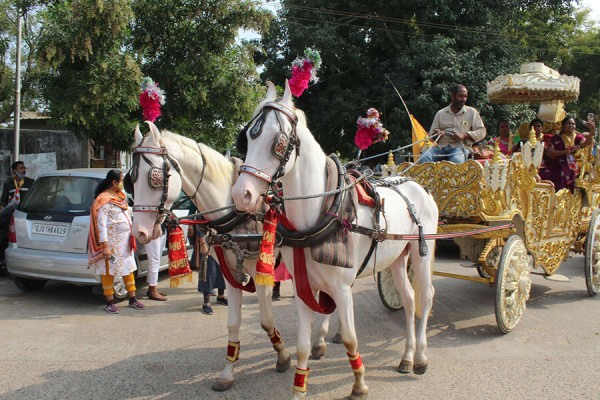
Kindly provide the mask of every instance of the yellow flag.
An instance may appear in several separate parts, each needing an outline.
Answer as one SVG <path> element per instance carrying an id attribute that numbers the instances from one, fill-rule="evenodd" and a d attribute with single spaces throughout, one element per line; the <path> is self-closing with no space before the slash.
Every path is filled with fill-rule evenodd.
<path id="1" fill-rule="evenodd" d="M 420 155 L 422 147 L 427 143 L 425 142 L 415 143 L 428 137 L 428 133 L 416 119 L 411 113 L 410 117 L 412 128 L 412 132 L 413 154 L 413 159 L 415 163 Z"/>

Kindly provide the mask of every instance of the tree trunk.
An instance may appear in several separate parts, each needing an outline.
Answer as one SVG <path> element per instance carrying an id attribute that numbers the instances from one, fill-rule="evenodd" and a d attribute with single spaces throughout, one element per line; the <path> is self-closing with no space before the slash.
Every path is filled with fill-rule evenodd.
<path id="1" fill-rule="evenodd" d="M 104 153 L 105 167 L 110 168 L 114 168 L 114 152 L 113 148 L 112 143 L 105 143 L 104 148 Z"/>

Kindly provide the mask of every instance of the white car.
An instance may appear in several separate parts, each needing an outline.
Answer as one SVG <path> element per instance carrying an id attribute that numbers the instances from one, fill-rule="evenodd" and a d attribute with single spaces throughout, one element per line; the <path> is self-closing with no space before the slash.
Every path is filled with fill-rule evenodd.
<path id="1" fill-rule="evenodd" d="M 89 214 L 96 187 L 110 169 L 94 168 L 55 171 L 41 174 L 32 185 L 26 198 L 15 210 L 9 230 L 9 246 L 6 250 L 6 262 L 8 273 L 13 276 L 16 286 L 22 290 L 28 291 L 41 289 L 49 281 L 58 281 L 78 285 L 85 285 L 101 287 L 101 277 L 88 267 L 87 245 L 90 220 Z M 136 278 L 147 276 L 147 257 L 143 245 L 139 243 L 135 257 L 138 268 Z M 126 298 L 126 292 L 122 279 L 116 278 L 115 283 L 115 298 Z M 188 215 L 189 200 L 174 210 L 178 216 Z M 161 271 L 168 268 L 168 259 L 166 246 L 161 259 Z"/>

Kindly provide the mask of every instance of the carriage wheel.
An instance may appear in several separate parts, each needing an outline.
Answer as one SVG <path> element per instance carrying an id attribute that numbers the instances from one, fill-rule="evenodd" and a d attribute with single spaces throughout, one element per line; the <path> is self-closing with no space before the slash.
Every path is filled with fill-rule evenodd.
<path id="1" fill-rule="evenodd" d="M 600 211 L 597 210 L 592 214 L 586 240 L 585 265 L 585 272 L 586 284 L 588 292 L 591 296 L 596 296 L 600 291 L 600 241 Z"/>
<path id="2" fill-rule="evenodd" d="M 508 333 L 517 325 L 525 310 L 531 287 L 530 270 L 529 259 L 526 248 L 521 238 L 517 235 L 512 235 L 508 239 L 502 251 L 496 277 L 496 290 L 495 313 L 498 326 L 503 333 Z"/>
<path id="3" fill-rule="evenodd" d="M 395 285 L 390 268 L 387 268 L 383 271 L 377 273 L 377 285 L 379 296 L 384 306 L 391 311 L 397 311 L 403 308 L 401 297 Z M 414 273 L 409 263 L 408 268 L 408 278 L 412 286 L 414 279 Z"/>

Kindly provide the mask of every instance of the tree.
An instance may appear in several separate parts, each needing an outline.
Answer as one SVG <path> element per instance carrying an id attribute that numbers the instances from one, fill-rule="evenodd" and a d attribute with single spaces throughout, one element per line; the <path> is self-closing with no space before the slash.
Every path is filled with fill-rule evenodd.
<path id="1" fill-rule="evenodd" d="M 581 81 L 579 101 L 565 105 L 567 112 L 576 116 L 580 120 L 586 118 L 587 113 L 592 112 L 598 113 L 600 109 L 600 77 L 598 73 L 598 65 L 600 65 L 600 27 L 589 18 L 590 11 L 585 9 L 575 13 L 575 22 L 561 30 L 565 36 L 565 45 L 560 48 L 552 48 L 548 55 L 552 60 L 561 73 L 578 77 Z"/>
<path id="2" fill-rule="evenodd" d="M 16 60 L 17 10 L 20 10 L 22 22 L 22 46 L 21 51 L 22 55 L 21 76 L 21 109 L 38 109 L 42 107 L 43 100 L 41 98 L 36 76 L 39 72 L 39 67 L 36 62 L 38 43 L 42 25 L 39 12 L 40 7 L 24 2 L 17 2 L 0 0 L 0 123 L 6 122 L 15 111 L 15 64 Z"/>
<path id="3" fill-rule="evenodd" d="M 258 74 L 253 60 L 254 46 L 249 42 L 236 43 L 239 28 L 253 29 L 259 31 L 265 30 L 272 16 L 266 11 L 257 9 L 254 2 L 234 0 L 213 1 L 209 0 L 172 1 L 137 0 L 132 3 L 135 17 L 133 25 L 133 40 L 131 46 L 136 53 L 144 74 L 149 76 L 165 90 L 167 99 L 159 125 L 189 136 L 222 150 L 231 145 L 238 130 L 249 118 L 263 91 L 258 85 Z"/>
<path id="4" fill-rule="evenodd" d="M 386 76 L 396 85 L 412 112 L 425 127 L 429 127 L 436 111 L 448 104 L 450 87 L 456 83 L 464 83 L 469 89 L 469 104 L 478 108 L 490 132 L 494 132 L 497 121 L 501 119 L 522 122 L 530 119 L 535 112 L 525 106 L 489 105 L 486 96 L 486 85 L 498 75 L 517 72 L 521 63 L 535 59 L 537 55 L 529 45 L 543 46 L 540 35 L 545 35 L 546 40 L 560 42 L 564 37 L 546 26 L 549 22 L 565 24 L 572 22 L 572 2 L 559 0 L 537 1 L 497 0 L 439 0 L 433 7 L 430 1 L 378 0 L 368 2 L 335 0 L 325 3 L 314 0 L 283 0 L 280 13 L 263 42 L 268 54 L 263 77 L 281 84 L 289 74 L 291 61 L 308 47 L 320 49 L 323 62 L 320 82 L 312 87 L 295 102 L 307 115 L 313 132 L 326 151 L 339 151 L 346 156 L 353 155 L 356 149 L 353 143 L 356 117 L 372 106 L 383 112 L 383 124 L 392 132 L 390 143 L 373 147 L 373 153 L 410 142 L 410 121 Z"/>
<path id="5" fill-rule="evenodd" d="M 125 48 L 129 33 L 129 24 L 133 16 L 130 1 L 125 0 L 103 1 L 68 0 L 59 2 L 51 2 L 45 12 L 46 28 L 40 40 L 40 62 L 47 70 L 41 77 L 45 97 L 48 101 L 52 118 L 75 134 L 106 145 L 106 158 L 110 158 L 111 148 L 126 149 L 130 146 L 134 124 L 129 115 L 138 108 L 138 93 L 142 75 L 138 64 Z"/>

